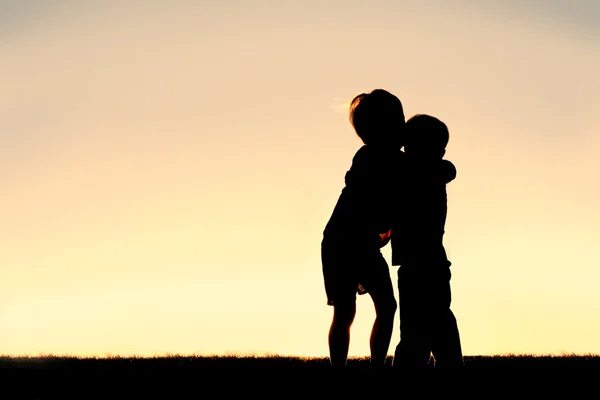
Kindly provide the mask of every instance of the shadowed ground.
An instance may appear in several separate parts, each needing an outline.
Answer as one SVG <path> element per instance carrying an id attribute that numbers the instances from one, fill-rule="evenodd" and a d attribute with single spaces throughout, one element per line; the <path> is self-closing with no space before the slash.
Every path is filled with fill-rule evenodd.
<path id="1" fill-rule="evenodd" d="M 394 369 L 370 370 L 368 359 L 354 357 L 348 361 L 349 367 L 343 374 L 333 371 L 324 374 L 330 369 L 328 358 L 260 357 L 224 357 L 176 356 L 152 358 L 75 358 L 53 357 L 23 358 L 0 357 L 0 377 L 2 384 L 0 399 L 30 399 L 37 400 L 74 398 L 79 399 L 175 399 L 286 398 L 335 399 L 350 396 L 389 397 L 391 393 L 403 398 L 413 399 L 415 392 L 426 391 L 429 396 L 438 391 L 447 398 L 463 398 L 462 394 L 498 397 L 543 399 L 556 397 L 561 391 L 567 394 L 567 398 L 584 398 L 574 395 L 573 391 L 588 392 L 597 391 L 595 374 L 563 372 L 524 373 L 494 370 L 547 369 L 592 369 L 600 367 L 600 356 L 507 356 L 465 356 L 465 368 L 471 372 L 439 372 L 399 374 Z"/>
<path id="2" fill-rule="evenodd" d="M 0 357 L 0 369 L 5 370 L 41 370 L 89 372 L 96 371 L 108 372 L 117 371 L 148 371 L 158 369 L 182 370 L 209 369 L 302 369 L 307 370 L 330 369 L 328 358 L 305 358 L 274 356 L 261 357 L 241 356 L 185 356 L 176 355 L 152 358 L 135 357 L 131 358 L 114 357 L 96 358 L 58 357 L 53 356 L 37 357 L 12 357 L 4 356 Z M 506 355 L 502 356 L 470 356 L 464 357 L 464 367 L 482 369 L 543 368 L 600 368 L 600 355 L 533 356 L 527 355 Z M 368 369 L 369 363 L 367 358 L 350 358 L 348 362 L 349 369 L 362 370 Z M 388 357 L 387 364 L 391 365 L 392 358 Z"/>

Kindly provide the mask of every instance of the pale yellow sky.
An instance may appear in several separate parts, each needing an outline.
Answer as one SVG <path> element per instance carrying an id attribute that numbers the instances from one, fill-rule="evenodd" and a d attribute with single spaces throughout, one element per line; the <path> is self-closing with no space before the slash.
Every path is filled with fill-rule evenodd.
<path id="1" fill-rule="evenodd" d="M 332 309 L 326 305 L 320 262 L 320 237 L 343 184 L 343 176 L 360 144 L 339 105 L 341 100 L 381 86 L 401 98 L 407 114 L 430 113 L 447 122 L 452 135 L 446 156 L 458 167 L 458 178 L 448 186 L 449 204 L 446 244 L 453 267 L 453 308 L 459 322 L 465 354 L 576 352 L 600 352 L 599 246 L 600 142 L 596 117 L 600 107 L 600 35 L 592 22 L 600 18 L 600 6 L 591 1 L 511 1 L 499 6 L 492 2 L 326 1 L 193 2 L 189 1 L 12 1 L 0 1 L 0 184 L 0 267 L 0 354 L 56 354 L 269 353 L 325 356 Z M 350 355 L 368 355 L 368 336 L 374 315 L 370 299 L 360 296 Z M 397 319 L 390 352 L 400 336 Z"/>

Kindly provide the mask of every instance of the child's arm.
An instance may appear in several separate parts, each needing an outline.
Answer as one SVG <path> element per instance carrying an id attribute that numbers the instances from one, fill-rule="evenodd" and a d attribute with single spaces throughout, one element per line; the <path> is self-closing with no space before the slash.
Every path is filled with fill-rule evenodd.
<path id="1" fill-rule="evenodd" d="M 405 254 L 405 226 L 406 220 L 404 214 L 408 208 L 406 202 L 408 198 L 407 187 L 407 179 L 410 175 L 405 154 L 401 151 L 395 163 L 391 181 L 392 191 L 391 211 L 392 229 L 390 241 L 391 247 L 391 262 L 393 266 L 399 266 Z"/>
<path id="2" fill-rule="evenodd" d="M 442 166 L 441 168 L 442 178 L 446 184 L 452 181 L 456 178 L 457 172 L 456 168 L 453 163 L 448 160 L 442 159 Z"/>

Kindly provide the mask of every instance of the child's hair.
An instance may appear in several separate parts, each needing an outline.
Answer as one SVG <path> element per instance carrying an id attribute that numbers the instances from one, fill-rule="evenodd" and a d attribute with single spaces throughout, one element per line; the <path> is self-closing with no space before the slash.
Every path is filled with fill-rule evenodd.
<path id="1" fill-rule="evenodd" d="M 434 153 L 444 155 L 446 147 L 449 141 L 449 131 L 445 123 L 432 116 L 424 114 L 417 114 L 406 121 L 406 130 L 405 145 L 406 149 L 413 149 L 421 153 Z"/>
<path id="2" fill-rule="evenodd" d="M 396 128 L 399 122 L 404 123 L 404 113 L 402 104 L 398 97 L 383 89 L 376 89 L 369 93 L 363 93 L 356 96 L 351 102 L 349 118 L 357 134 L 365 144 L 388 140 L 387 134 L 400 134 L 400 132 L 393 132 L 395 126 Z"/>

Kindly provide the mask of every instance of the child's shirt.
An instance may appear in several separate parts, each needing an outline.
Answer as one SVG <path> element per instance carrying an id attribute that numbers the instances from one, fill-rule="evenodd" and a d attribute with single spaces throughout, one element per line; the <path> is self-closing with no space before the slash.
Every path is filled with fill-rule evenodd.
<path id="1" fill-rule="evenodd" d="M 398 159 L 399 149 L 386 149 L 364 145 L 357 152 L 353 158 L 352 165 L 345 175 L 345 185 L 324 231 L 324 237 L 348 244 L 375 246 L 380 247 L 387 243 L 391 226 L 391 207 L 392 203 L 391 184 L 394 173 L 394 166 Z"/>
<path id="2" fill-rule="evenodd" d="M 412 160 L 406 155 L 400 167 L 398 181 L 402 189 L 402 194 L 395 203 L 391 242 L 392 250 L 392 265 L 400 265 L 408 260 L 416 259 L 444 263 L 448 262 L 443 243 L 443 238 L 447 213 L 447 201 L 446 184 L 455 179 L 456 175 L 456 169 L 450 161 L 441 159 L 426 161 Z"/>

